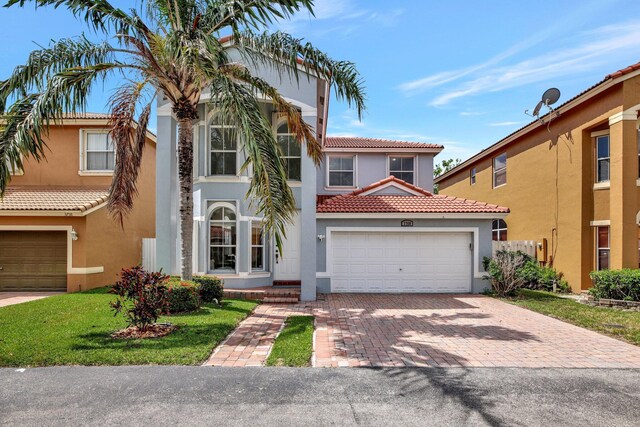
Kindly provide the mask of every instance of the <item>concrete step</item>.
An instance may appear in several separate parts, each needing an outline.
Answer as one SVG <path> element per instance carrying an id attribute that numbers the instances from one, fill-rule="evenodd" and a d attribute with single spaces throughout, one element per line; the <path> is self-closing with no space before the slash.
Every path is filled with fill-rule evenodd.
<path id="1" fill-rule="evenodd" d="M 261 301 L 264 303 L 275 304 L 295 304 L 299 302 L 299 298 L 291 297 L 263 297 L 265 298 Z"/>

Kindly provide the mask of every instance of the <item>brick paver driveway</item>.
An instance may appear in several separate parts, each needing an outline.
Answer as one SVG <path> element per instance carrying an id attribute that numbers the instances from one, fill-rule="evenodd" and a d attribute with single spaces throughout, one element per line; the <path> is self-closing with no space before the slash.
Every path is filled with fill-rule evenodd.
<path id="1" fill-rule="evenodd" d="M 274 339 L 287 316 L 298 314 L 313 314 L 316 319 L 313 366 L 322 367 L 357 366 L 511 367 L 640 368 L 640 348 L 617 340 L 492 298 L 476 295 L 412 295 L 332 294 L 317 302 L 292 305 L 263 304 L 214 352 L 207 364 L 222 366 L 258 366 L 264 363 Z"/>

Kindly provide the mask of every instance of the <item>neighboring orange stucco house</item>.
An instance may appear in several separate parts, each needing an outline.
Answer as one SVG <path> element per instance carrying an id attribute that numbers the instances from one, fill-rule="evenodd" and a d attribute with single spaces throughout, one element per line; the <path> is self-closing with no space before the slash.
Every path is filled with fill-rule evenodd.
<path id="1" fill-rule="evenodd" d="M 107 115 L 87 113 L 66 119 L 60 125 L 52 126 L 48 136 L 46 158 L 39 163 L 31 158 L 25 160 L 23 170 L 14 174 L 4 197 L 0 202 L 0 291 L 75 291 L 93 288 L 114 283 L 120 270 L 140 263 L 142 238 L 155 237 L 155 167 L 156 137 L 149 132 L 144 152 L 142 168 L 138 181 L 139 194 L 123 228 L 110 217 L 106 208 L 106 201 L 116 159 L 110 140 Z"/>
<path id="2" fill-rule="evenodd" d="M 564 274 L 575 292 L 590 288 L 589 272 L 599 269 L 638 268 L 640 237 L 638 226 L 640 205 L 639 153 L 640 63 L 608 75 L 605 79 L 558 107 L 556 116 L 549 125 L 550 115 L 543 117 L 543 123 L 535 121 L 508 136 L 436 179 L 441 193 L 508 206 L 511 212 L 505 224 L 495 221 L 494 237 L 508 236 L 508 240 L 535 240 L 538 244 L 538 259 L 552 265 Z"/>

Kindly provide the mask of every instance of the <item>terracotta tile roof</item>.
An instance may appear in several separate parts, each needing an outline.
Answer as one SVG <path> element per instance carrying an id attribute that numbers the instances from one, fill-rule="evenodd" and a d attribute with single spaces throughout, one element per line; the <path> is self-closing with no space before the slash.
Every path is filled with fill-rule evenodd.
<path id="1" fill-rule="evenodd" d="M 419 142 L 414 142 L 391 140 L 375 138 L 355 137 L 334 137 L 328 136 L 326 139 L 325 148 L 367 149 L 392 149 L 397 148 L 404 149 L 408 148 L 413 149 L 436 149 L 441 150 L 444 148 L 442 145 Z"/>
<path id="2" fill-rule="evenodd" d="M 533 125 L 541 123 L 539 120 L 534 120 L 529 123 L 514 131 L 497 142 L 482 150 L 459 165 L 445 173 L 435 178 L 434 182 L 438 183 L 446 178 L 456 174 L 458 171 L 463 170 L 475 162 L 492 153 L 495 148 L 500 147 L 516 135 Z M 619 70 L 604 77 L 604 79 L 586 89 L 554 108 L 554 110 L 558 111 L 571 103 L 595 89 L 610 81 L 626 75 L 635 71 L 640 70 L 640 61 L 623 69 Z M 551 113 L 541 116 L 542 119 L 548 118 Z"/>
<path id="3" fill-rule="evenodd" d="M 15 186 L 7 188 L 3 198 L 0 201 L 0 211 L 78 211 L 82 212 L 106 202 L 108 194 L 108 187 L 89 188 L 81 187 L 43 187 Z"/>
<path id="4" fill-rule="evenodd" d="M 68 119 L 103 119 L 107 120 L 111 118 L 111 115 L 107 113 L 99 113 L 85 112 L 83 113 L 67 113 L 63 114 L 63 118 Z"/>
<path id="5" fill-rule="evenodd" d="M 472 200 L 443 195 L 434 195 L 425 190 L 393 177 L 390 177 L 359 190 L 327 199 L 317 206 L 317 213 L 494 213 L 498 214 L 509 213 L 508 208 Z M 393 182 L 401 186 L 406 187 L 408 191 L 418 191 L 421 195 L 390 195 L 362 194 L 381 186 Z"/>
<path id="6" fill-rule="evenodd" d="M 336 195 L 317 195 L 316 198 L 316 206 L 318 206 L 323 203 L 327 200 L 331 198 L 336 197 Z"/>

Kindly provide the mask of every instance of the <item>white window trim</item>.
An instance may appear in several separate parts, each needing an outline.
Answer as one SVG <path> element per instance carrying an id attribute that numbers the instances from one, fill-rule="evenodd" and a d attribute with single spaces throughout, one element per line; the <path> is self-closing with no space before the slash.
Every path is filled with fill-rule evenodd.
<path id="1" fill-rule="evenodd" d="M 418 155 L 398 154 L 387 154 L 386 171 L 386 175 L 387 177 L 391 176 L 390 161 L 392 157 L 401 158 L 413 158 L 413 182 L 408 184 L 418 186 Z M 396 171 L 399 172 L 401 171 Z"/>
<path id="2" fill-rule="evenodd" d="M 238 211 L 237 205 L 233 203 L 219 201 L 221 202 L 215 202 L 210 205 L 207 210 L 206 220 L 207 234 L 207 253 L 206 266 L 207 274 L 211 274 L 224 275 L 222 274 L 217 274 L 215 270 L 211 268 L 211 215 L 216 208 L 225 207 L 233 210 L 236 216 L 236 238 L 235 253 L 236 257 L 235 268 L 235 273 L 230 273 L 238 275 L 239 271 L 238 259 L 239 241 L 238 237 L 240 218 Z"/>
<path id="3" fill-rule="evenodd" d="M 477 175 L 476 168 L 474 167 L 470 169 L 470 178 L 469 176 L 470 181 L 470 185 L 474 186 L 477 182 Z"/>
<path id="4" fill-rule="evenodd" d="M 604 181 L 602 182 L 598 182 L 594 183 L 593 188 L 594 191 L 602 190 L 606 190 L 610 189 L 610 181 Z"/>
<path id="5" fill-rule="evenodd" d="M 611 252 L 610 248 L 611 234 L 610 236 L 611 231 L 609 225 L 602 226 L 597 226 L 595 235 L 596 243 L 595 241 L 596 253 L 596 270 L 601 272 L 600 263 L 600 259 L 599 252 L 602 250 L 607 250 L 609 254 L 609 260 L 610 262 Z M 607 247 L 603 248 L 599 247 L 599 228 L 608 228 L 608 240 Z"/>
<path id="6" fill-rule="evenodd" d="M 237 134 L 236 135 L 237 140 L 236 145 L 236 165 L 234 174 L 212 174 L 211 159 L 213 151 L 211 145 L 211 128 L 235 128 L 235 126 L 220 124 L 212 124 L 213 112 L 208 120 L 208 124 L 205 128 L 205 135 L 207 152 L 206 169 L 206 176 L 207 178 L 211 177 L 215 179 L 226 179 L 239 177 L 239 171 L 241 167 L 240 158 L 240 152 L 241 144 Z M 233 152 L 233 150 L 214 150 L 217 152 Z"/>
<path id="7" fill-rule="evenodd" d="M 249 227 L 249 236 L 248 247 L 249 257 L 248 255 L 249 263 L 249 269 L 251 273 L 262 273 L 267 271 L 266 264 L 267 256 L 266 258 L 267 239 L 265 234 L 263 231 L 262 240 L 262 245 L 254 245 L 252 239 L 252 235 L 253 227 L 254 223 L 263 224 L 263 220 L 259 218 L 253 218 L 248 221 Z M 255 247 L 262 247 L 262 269 L 254 269 L 252 266 L 253 257 L 252 259 L 252 249 Z"/>
<path id="8" fill-rule="evenodd" d="M 276 141 L 279 135 L 296 136 L 292 133 L 280 134 L 278 132 L 278 128 L 283 124 L 288 122 L 285 116 L 276 115 L 275 114 L 276 118 L 273 122 L 273 130 Z M 287 183 L 291 186 L 297 186 L 296 183 L 302 183 L 302 166 L 303 150 L 304 148 L 301 144 L 301 150 L 299 158 L 300 160 L 300 180 L 291 179 L 287 178 Z M 283 156 L 283 159 L 293 159 L 299 157 L 293 156 Z"/>
<path id="9" fill-rule="evenodd" d="M 493 232 L 497 230 L 498 236 L 498 240 L 495 241 L 503 241 L 499 239 L 502 232 L 507 232 L 508 234 L 508 225 L 504 219 L 494 219 L 492 222 L 492 241 L 494 241 L 493 238 Z M 498 223 L 498 227 L 496 228 L 493 227 L 493 221 L 497 221 Z M 500 226 L 500 221 L 503 221 L 505 225 L 503 229 Z"/>
<path id="10" fill-rule="evenodd" d="M 492 158 L 492 178 L 493 188 L 499 188 L 504 186 L 507 185 L 506 179 L 504 184 L 496 185 L 496 172 L 500 172 L 504 170 L 506 176 L 507 171 L 507 167 L 508 157 L 506 152 L 504 152 Z M 495 164 L 496 159 L 504 154 L 505 158 L 505 164 L 504 168 L 496 169 Z"/>
<path id="11" fill-rule="evenodd" d="M 325 180 L 327 189 L 358 189 L 358 175 L 357 170 L 358 154 L 326 154 L 326 167 Z M 353 158 L 353 186 L 339 186 L 330 184 L 330 159 L 333 158 L 349 158 L 349 157 Z"/>
<path id="12" fill-rule="evenodd" d="M 87 158 L 87 152 L 86 148 L 87 140 L 87 135 L 91 133 L 106 134 L 110 134 L 110 130 L 106 129 L 90 128 L 81 128 L 79 134 L 79 166 L 78 175 L 83 176 L 112 176 L 114 172 L 113 170 L 87 170 L 86 162 Z M 116 149 L 114 144 L 114 168 L 117 161 Z"/>
<path id="13" fill-rule="evenodd" d="M 595 137 L 595 184 L 601 184 L 606 184 L 608 189 L 610 183 L 611 161 L 610 155 L 611 145 L 611 139 L 609 133 L 608 133 Z M 598 143 L 599 139 L 606 136 L 608 138 L 609 152 L 609 157 L 604 157 L 602 158 L 598 157 Z M 609 160 L 609 179 L 601 181 L 598 180 L 599 170 L 599 166 L 600 160 Z M 594 190 L 596 188 L 594 184 Z"/>

